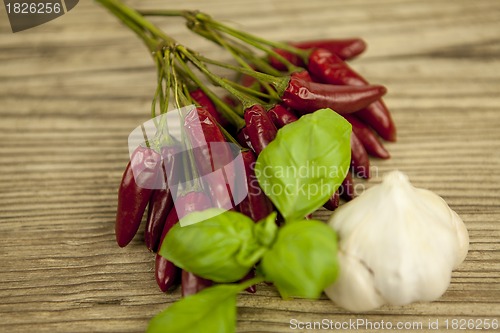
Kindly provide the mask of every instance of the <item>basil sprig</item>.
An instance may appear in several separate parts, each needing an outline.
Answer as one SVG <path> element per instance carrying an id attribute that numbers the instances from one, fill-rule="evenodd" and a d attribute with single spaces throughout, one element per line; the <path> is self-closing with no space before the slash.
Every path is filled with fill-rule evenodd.
<path id="1" fill-rule="evenodd" d="M 245 276 L 252 267 L 259 261 L 266 250 L 276 236 L 277 228 L 275 223 L 276 213 L 271 214 L 266 218 L 256 224 L 253 220 L 238 212 L 226 211 L 214 208 L 200 212 L 195 212 L 188 215 L 184 219 L 203 221 L 193 224 L 180 222 L 169 231 L 160 250 L 160 254 L 179 267 L 207 279 L 224 283 L 237 281 Z"/>
<path id="2" fill-rule="evenodd" d="M 298 120 L 280 129 L 276 137 L 259 155 L 255 168 L 255 173 L 262 189 L 287 221 L 299 220 L 321 207 L 333 194 L 341 184 L 349 169 L 350 161 L 350 143 L 351 125 L 341 116 L 329 109 L 321 109 L 311 114 L 305 115 Z"/>
<path id="3" fill-rule="evenodd" d="M 236 298 L 237 294 L 259 280 L 250 280 L 243 284 L 235 285 L 218 285 L 205 289 L 194 295 L 189 296 L 178 301 L 165 310 L 155 316 L 149 323 L 146 333 L 196 333 L 200 332 L 215 333 L 234 333 L 236 325 Z"/>
<path id="4" fill-rule="evenodd" d="M 214 213 L 212 209 L 201 212 L 192 213 L 190 217 L 203 222 L 182 226 L 178 224 L 168 233 L 163 243 L 160 254 L 180 267 L 202 277 L 221 282 L 240 280 L 258 261 L 257 272 L 261 274 L 256 278 L 237 285 L 217 285 L 203 290 L 197 294 L 189 296 L 175 303 L 151 320 L 147 333 L 180 332 L 184 333 L 197 332 L 234 332 L 236 319 L 236 295 L 254 283 L 266 280 L 274 283 L 283 298 L 296 297 L 317 299 L 323 290 L 335 280 L 338 270 L 336 255 L 336 234 L 331 228 L 322 222 L 313 220 L 305 220 L 288 223 L 278 230 L 275 223 L 276 213 L 271 214 L 256 224 L 243 214 L 230 211 Z"/>
<path id="5" fill-rule="evenodd" d="M 254 265 L 260 262 L 258 269 L 266 280 L 274 283 L 283 297 L 318 298 L 323 290 L 334 281 L 337 275 L 336 242 L 336 234 L 330 227 L 320 221 L 304 220 L 285 224 L 279 231 L 275 223 L 276 213 L 271 214 L 256 224 L 250 219 L 241 213 L 230 211 L 214 213 L 214 208 L 200 212 L 193 213 L 185 217 L 203 221 L 182 227 L 180 223 L 173 227 L 167 235 L 159 253 L 179 267 L 204 278 L 223 283 L 233 282 L 242 279 Z"/>

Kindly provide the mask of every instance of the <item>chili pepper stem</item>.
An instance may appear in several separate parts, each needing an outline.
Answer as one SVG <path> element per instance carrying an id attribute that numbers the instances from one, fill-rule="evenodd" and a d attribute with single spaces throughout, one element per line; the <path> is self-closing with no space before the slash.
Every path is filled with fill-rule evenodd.
<path id="1" fill-rule="evenodd" d="M 225 82 L 222 78 L 210 72 L 202 62 L 188 50 L 180 45 L 176 48 L 184 55 L 208 78 L 212 80 L 230 93 L 237 98 L 238 98 L 245 108 L 257 104 L 262 104 L 262 101 L 254 97 L 249 96 L 245 96 L 237 90 L 230 85 Z"/>
<path id="2" fill-rule="evenodd" d="M 174 45 L 176 44 L 176 41 L 172 38 L 164 33 L 157 27 L 149 21 L 144 18 L 140 13 L 130 7 L 127 6 L 120 1 L 114 0 L 95 0 L 110 10 L 115 9 L 115 11 L 125 16 L 134 22 L 140 27 L 142 27 L 150 32 L 150 33 L 157 38 L 162 39 L 169 44 Z"/>
<path id="3" fill-rule="evenodd" d="M 184 61 L 180 61 L 180 66 L 194 83 L 217 105 L 221 111 L 223 115 L 235 128 L 239 129 L 244 126 L 244 122 L 242 118 L 215 94 L 197 77 L 187 65 Z M 176 57 L 180 57 L 178 53 Z"/>
<path id="4" fill-rule="evenodd" d="M 179 17 L 183 17 L 187 18 L 191 15 L 189 10 L 138 10 L 137 12 L 142 15 L 145 16 L 160 16 Z"/>
<path id="5" fill-rule="evenodd" d="M 238 47 L 229 45 L 227 41 L 221 36 L 216 32 L 212 30 L 209 30 L 208 32 L 215 42 L 223 46 L 227 51 L 231 53 L 231 54 L 242 67 L 247 69 L 252 70 L 252 68 L 240 55 L 239 49 Z M 271 94 L 275 94 L 274 90 L 271 88 L 267 82 L 262 82 L 262 84 L 267 91 Z"/>
<path id="6" fill-rule="evenodd" d="M 223 31 L 238 38 L 239 37 L 242 39 L 269 46 L 275 48 L 284 50 L 297 55 L 306 60 L 308 56 L 308 52 L 297 48 L 285 43 L 272 41 L 235 29 L 222 23 L 212 19 L 209 15 L 199 12 L 196 15 L 196 19 L 202 22 L 206 22 Z"/>
<path id="7" fill-rule="evenodd" d="M 265 281 L 264 277 L 262 276 L 257 276 L 253 278 L 240 283 L 241 289 L 244 290 L 254 285 Z"/>

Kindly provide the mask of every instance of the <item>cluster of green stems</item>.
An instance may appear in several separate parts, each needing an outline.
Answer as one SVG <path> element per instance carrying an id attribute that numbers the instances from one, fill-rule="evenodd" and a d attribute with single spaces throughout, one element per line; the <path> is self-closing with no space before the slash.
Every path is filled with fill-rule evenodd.
<path id="1" fill-rule="evenodd" d="M 243 110 L 255 104 L 272 105 L 280 101 L 280 91 L 283 91 L 288 83 L 288 74 L 300 70 L 273 49 L 282 49 L 306 59 L 308 55 L 306 51 L 301 50 L 284 43 L 270 41 L 235 29 L 215 20 L 202 12 L 186 10 L 151 10 L 137 11 L 127 6 L 118 0 L 96 0 L 113 14 L 124 24 L 139 36 L 149 50 L 157 67 L 157 87 L 152 101 L 151 114 L 152 118 L 164 113 L 168 111 L 170 99 L 173 98 L 173 107 L 178 108 L 195 103 L 190 96 L 189 92 L 194 89 L 200 89 L 210 98 L 224 118 L 228 120 L 235 129 L 244 127 Z M 185 19 L 187 27 L 193 32 L 215 43 L 225 49 L 238 64 L 232 65 L 222 61 L 208 58 L 182 45 L 146 18 L 148 16 L 180 17 Z M 255 79 L 259 84 L 259 89 L 255 89 L 218 75 L 210 66 L 228 69 L 240 75 L 247 75 Z M 232 108 L 226 103 L 211 89 L 210 85 L 221 87 L 239 101 L 241 108 Z M 288 73 L 283 73 L 270 66 L 265 57 L 273 57 L 286 66 Z M 256 52 L 264 53 L 263 57 Z"/>

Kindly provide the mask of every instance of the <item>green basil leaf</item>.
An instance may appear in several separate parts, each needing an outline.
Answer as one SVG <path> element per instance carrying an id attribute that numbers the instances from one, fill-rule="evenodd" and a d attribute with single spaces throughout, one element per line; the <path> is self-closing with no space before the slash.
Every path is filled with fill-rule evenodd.
<path id="1" fill-rule="evenodd" d="M 255 226 L 254 231 L 257 241 L 261 244 L 266 247 L 270 247 L 274 241 L 278 232 L 278 228 L 276 222 L 277 212 L 273 212 L 265 218 L 259 221 Z"/>
<path id="2" fill-rule="evenodd" d="M 322 109 L 310 114 L 303 116 L 297 121 L 287 125 L 280 129 L 276 137 L 259 155 L 255 168 L 255 172 L 259 183 L 264 192 L 271 200 L 286 220 L 298 220 L 313 212 L 323 205 L 341 184 L 349 169 L 350 161 L 350 143 L 351 125 L 341 116 L 329 109 Z"/>
<path id="3" fill-rule="evenodd" d="M 218 285 L 213 287 L 207 288 L 194 295 L 189 296 L 178 301 L 154 317 L 149 324 L 146 333 L 193 333 L 206 332 L 229 333 L 235 332 L 236 322 L 236 296 L 241 290 L 241 285 Z"/>
<path id="4" fill-rule="evenodd" d="M 195 212 L 188 215 L 185 219 L 202 221 L 197 223 L 184 226 L 182 220 L 170 230 L 164 240 L 159 253 L 179 267 L 207 279 L 217 282 L 233 282 L 242 279 L 262 256 L 266 249 L 257 239 L 254 234 L 255 223 L 248 217 L 240 213 L 232 211 L 223 211 L 219 209 L 211 209 L 200 212 Z"/>
<path id="5" fill-rule="evenodd" d="M 259 269 L 264 275 L 266 279 L 274 283 L 283 298 L 293 297 L 310 298 L 314 299 L 319 297 L 324 289 L 333 283 L 338 273 L 337 248 L 336 235 L 332 228 L 322 222 L 313 220 L 304 220 L 285 224 L 280 230 L 276 240 L 270 250 L 264 254 Z"/>

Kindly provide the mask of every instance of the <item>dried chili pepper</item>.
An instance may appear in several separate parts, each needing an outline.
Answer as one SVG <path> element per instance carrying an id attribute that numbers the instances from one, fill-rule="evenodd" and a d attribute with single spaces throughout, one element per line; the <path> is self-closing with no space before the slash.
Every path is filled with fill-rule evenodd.
<path id="1" fill-rule="evenodd" d="M 268 216 L 273 210 L 272 204 L 260 187 L 257 179 L 255 175 L 254 168 L 256 160 L 254 153 L 251 150 L 241 152 L 242 155 L 246 178 L 248 195 L 241 201 L 237 207 L 239 211 L 249 217 L 256 222 Z"/>
<path id="2" fill-rule="evenodd" d="M 189 192 L 186 194 L 176 198 L 175 206 L 169 213 L 162 231 L 160 244 L 160 248 L 167 234 L 175 224 L 179 222 L 179 217 L 183 217 L 192 212 L 199 211 L 210 208 L 211 206 L 210 200 L 204 192 Z M 173 286 L 177 280 L 179 269 L 165 258 L 158 254 L 157 253 L 155 263 L 155 276 L 157 283 L 161 290 L 165 292 Z"/>
<path id="3" fill-rule="evenodd" d="M 324 208 L 328 210 L 333 211 L 337 208 L 338 208 L 340 202 L 339 199 L 339 191 L 337 190 L 328 200 L 323 206 Z"/>
<path id="4" fill-rule="evenodd" d="M 355 195 L 354 184 L 353 179 L 351 173 L 347 173 L 347 174 L 341 185 L 338 190 L 340 197 L 347 201 L 354 199 Z"/>
<path id="5" fill-rule="evenodd" d="M 237 207 L 238 211 L 249 217 L 256 222 L 268 216 L 273 210 L 273 206 L 271 202 L 262 190 L 255 175 L 254 168 L 256 161 L 255 155 L 252 151 L 249 150 L 241 152 L 244 166 L 247 185 L 247 196 L 241 201 Z M 253 269 L 240 281 L 245 281 L 254 277 L 256 275 Z M 255 293 L 257 288 L 253 285 L 245 290 L 251 293 Z"/>
<path id="6" fill-rule="evenodd" d="M 356 115 L 367 124 L 368 124 L 376 131 L 379 136 L 388 141 L 395 142 L 397 137 L 397 133 L 395 125 L 389 112 L 384 102 L 380 99 L 361 110 Z"/>
<path id="7" fill-rule="evenodd" d="M 233 160 L 233 155 L 230 147 L 214 118 L 203 108 L 197 108 L 186 115 L 184 123 L 188 136 L 193 148 L 192 149 L 196 163 L 199 176 L 201 177 L 211 174 L 203 180 L 205 181 L 215 206 L 221 208 L 229 210 L 233 208 L 231 189 L 229 184 L 234 184 L 235 180 L 235 170 L 231 163 Z M 216 171 L 220 172 L 214 173 Z"/>
<path id="8" fill-rule="evenodd" d="M 369 84 L 365 79 L 348 66 L 349 65 L 336 55 L 328 50 L 322 49 L 315 49 L 310 55 L 308 61 L 308 70 L 320 80 L 325 83 L 339 85 L 363 86 Z"/>
<path id="9" fill-rule="evenodd" d="M 303 67 L 305 67 L 304 61 L 302 59 L 299 55 L 291 53 L 282 49 L 274 49 L 273 51 L 280 55 L 281 56 L 289 62 L 296 66 Z M 280 71 L 287 71 L 287 67 L 279 60 L 275 57 L 271 56 L 268 59 L 269 64 L 274 68 Z"/>
<path id="10" fill-rule="evenodd" d="M 149 203 L 148 215 L 144 235 L 146 246 L 150 251 L 157 252 L 164 224 L 169 213 L 173 206 L 173 200 L 170 188 L 170 186 L 177 184 L 177 180 L 179 176 L 177 173 L 180 162 L 177 155 L 180 149 L 175 145 L 161 147 L 162 163 L 162 168 L 159 173 L 159 177 L 163 177 L 162 185 L 163 189 L 154 190 Z"/>
<path id="11" fill-rule="evenodd" d="M 300 49 L 313 49 L 320 48 L 325 49 L 335 54 L 344 60 L 352 59 L 362 53 L 366 48 L 366 44 L 361 38 L 352 38 L 348 39 L 330 39 L 306 41 L 289 43 L 290 45 Z M 279 49 L 274 49 L 274 51 L 296 66 L 304 67 L 305 65 L 303 60 L 298 55 Z M 273 67 L 279 70 L 284 71 L 288 68 L 274 57 L 270 57 L 269 62 Z"/>
<path id="12" fill-rule="evenodd" d="M 363 145 L 369 155 L 384 159 L 390 158 L 390 154 L 384 147 L 374 132 L 368 126 L 358 119 L 357 119 L 355 115 L 344 115 L 345 119 L 352 125 L 352 130 L 356 135 Z"/>
<path id="13" fill-rule="evenodd" d="M 177 285 L 179 280 L 179 275 L 181 270 L 171 262 L 157 254 L 155 262 L 155 277 L 158 285 L 161 291 L 166 292 L 170 289 Z"/>
<path id="14" fill-rule="evenodd" d="M 246 125 L 246 132 L 248 135 L 253 149 L 257 155 L 276 137 L 277 131 L 276 127 L 271 119 L 262 105 L 253 105 L 245 110 L 244 117 Z"/>
<path id="15" fill-rule="evenodd" d="M 293 46 L 302 49 L 313 49 L 320 48 L 325 49 L 333 53 L 339 57 L 344 60 L 348 60 L 353 58 L 359 55 L 365 51 L 366 47 L 366 43 L 363 39 L 359 38 L 348 38 L 344 39 L 329 39 L 306 41 L 290 43 Z"/>
<path id="16" fill-rule="evenodd" d="M 308 65 L 308 70 L 324 83 L 355 86 L 366 86 L 370 84 L 360 75 L 353 70 L 341 59 L 333 53 L 323 49 L 316 49 L 310 54 Z M 387 108 L 383 102 L 379 100 L 367 106 L 357 113 L 357 116 L 373 128 L 380 136 L 386 140 L 392 141 L 396 141 L 396 129 L 391 116 Z"/>
<path id="17" fill-rule="evenodd" d="M 124 172 L 118 193 L 118 201 L 115 230 L 116 241 L 120 247 L 126 246 L 133 238 L 137 232 L 147 205 L 150 199 L 152 192 L 157 180 L 161 159 L 160 155 L 152 149 L 144 147 L 138 147 L 134 152 Z"/>
<path id="18" fill-rule="evenodd" d="M 294 113 L 293 111 L 286 107 L 280 104 L 277 104 L 268 111 L 268 114 L 272 120 L 274 124 L 278 129 L 283 127 L 284 126 L 297 120 L 298 120 L 298 118 Z"/>
<path id="19" fill-rule="evenodd" d="M 314 82 L 310 74 L 307 70 L 302 70 L 304 71 L 301 71 L 293 73 L 294 77 L 297 78 L 304 80 L 308 82 Z"/>
<path id="20" fill-rule="evenodd" d="M 221 126 L 225 127 L 229 126 L 229 122 L 218 112 L 216 107 L 210 98 L 200 89 L 197 89 L 190 92 L 190 96 L 192 97 L 194 101 L 207 110 L 212 116 Z"/>
<path id="21" fill-rule="evenodd" d="M 303 114 L 310 113 L 322 108 L 330 108 L 341 114 L 351 113 L 362 109 L 377 100 L 386 93 L 386 89 L 382 86 L 340 86 L 310 82 L 296 77 L 296 75 L 292 73 L 289 83 L 282 96 L 283 103 L 289 107 Z"/>
<path id="22" fill-rule="evenodd" d="M 173 200 L 169 189 L 162 189 L 160 190 L 154 190 L 149 202 L 148 214 L 144 236 L 146 247 L 153 252 L 157 253 L 163 227 L 168 214 L 173 206 Z"/>
<path id="23" fill-rule="evenodd" d="M 164 292 L 174 286 L 178 280 L 178 276 L 180 272 L 179 268 L 165 258 L 158 254 L 156 254 L 155 263 L 155 277 L 158 285 L 160 289 Z M 179 221 L 175 207 L 169 213 L 164 224 L 158 249 L 161 249 L 162 242 L 169 230 Z"/>
<path id="24" fill-rule="evenodd" d="M 366 178 L 370 178 L 370 164 L 369 160 L 368 155 L 363 145 L 360 140 L 353 131 L 351 134 L 351 166 L 356 173 L 358 177 Z"/>
<path id="25" fill-rule="evenodd" d="M 251 279 L 255 277 L 256 275 L 255 271 L 256 270 L 252 269 L 247 273 L 248 274 L 239 281 L 242 282 L 243 282 Z M 257 290 L 255 285 L 253 285 L 244 290 L 250 293 L 256 293 Z"/>
<path id="26" fill-rule="evenodd" d="M 242 127 L 238 133 L 237 132 L 236 138 L 238 142 L 243 148 L 248 149 L 252 149 L 250 140 L 246 131 L 246 129 L 244 126 L 243 129 Z"/>
<path id="27" fill-rule="evenodd" d="M 182 296 L 184 297 L 195 294 L 204 289 L 213 285 L 212 281 L 200 277 L 188 271 L 182 270 L 181 283 Z"/>

